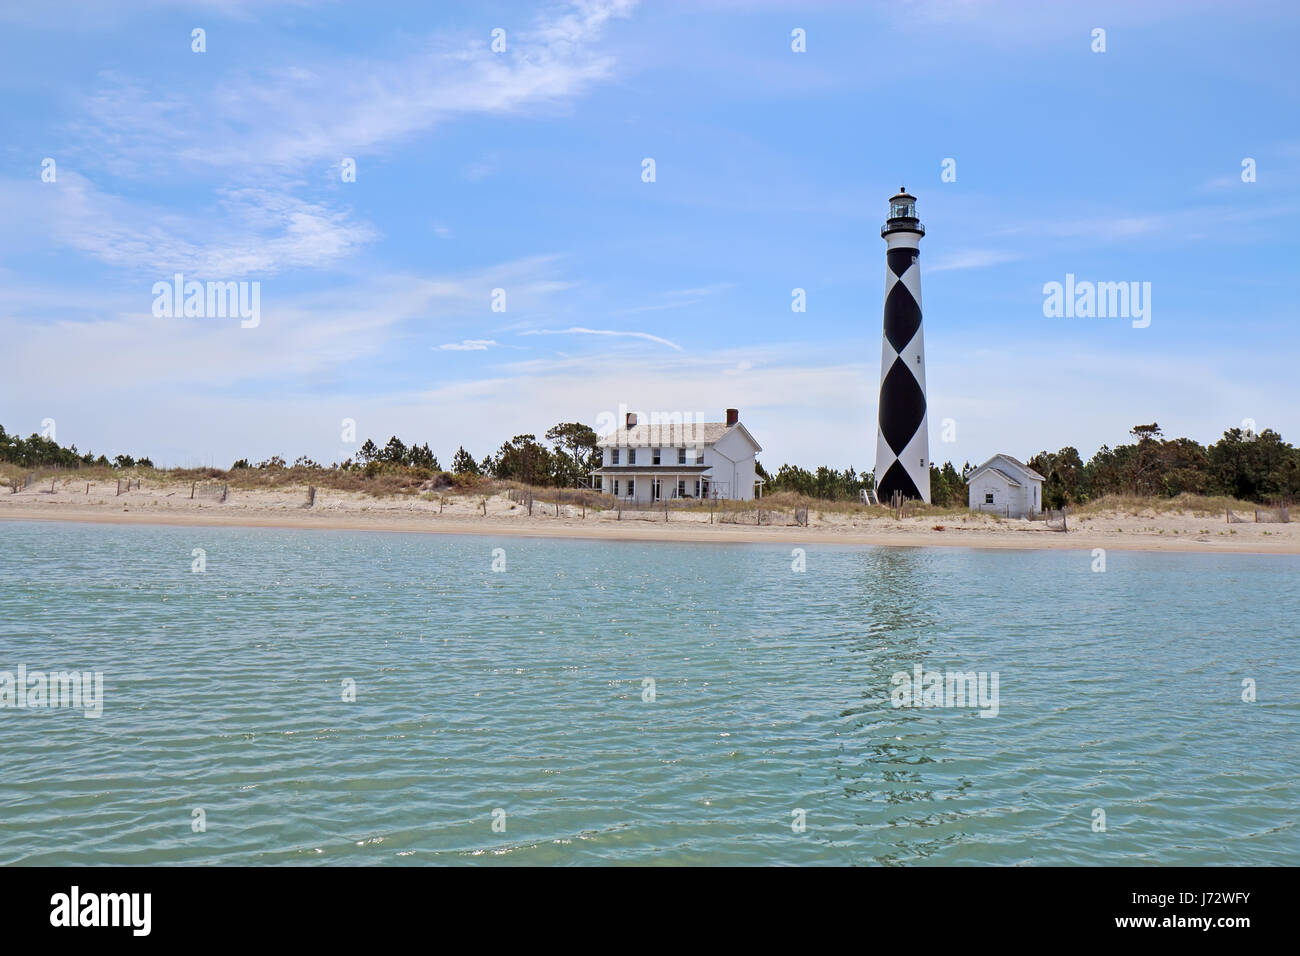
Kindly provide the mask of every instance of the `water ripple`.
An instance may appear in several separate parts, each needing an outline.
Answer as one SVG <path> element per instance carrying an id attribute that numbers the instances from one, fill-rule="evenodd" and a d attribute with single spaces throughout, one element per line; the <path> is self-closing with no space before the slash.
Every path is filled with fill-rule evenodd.
<path id="1" fill-rule="evenodd" d="M 102 670 L 105 713 L 95 720 L 68 709 L 0 709 L 0 863 L 571 864 L 579 863 L 1124 864 L 1293 863 L 1299 854 L 1296 724 L 1300 711 L 1298 558 L 1113 553 L 1106 574 L 1092 574 L 1088 553 L 807 547 L 807 572 L 793 573 L 789 548 L 228 529 L 0 523 L 0 670 Z M 917 666 L 1000 674 L 999 715 L 982 719 L 975 708 L 893 708 L 891 676 Z M 191 573 L 192 548 L 206 549 L 206 573 Z M 506 548 L 508 571 L 492 572 L 492 548 Z M 1242 702 L 1245 679 L 1257 681 L 1258 701 Z M 1106 831 L 1093 831 L 1094 811 L 1105 810 Z"/>

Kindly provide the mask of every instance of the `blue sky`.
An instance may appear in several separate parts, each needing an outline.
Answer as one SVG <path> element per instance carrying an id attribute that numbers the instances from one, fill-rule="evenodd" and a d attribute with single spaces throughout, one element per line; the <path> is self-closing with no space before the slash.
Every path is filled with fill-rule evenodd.
<path id="1" fill-rule="evenodd" d="M 720 414 L 733 405 L 764 447 L 760 461 L 871 468 L 874 454 L 885 250 L 879 234 L 889 195 L 902 183 L 919 198 L 932 458 L 961 462 L 1075 444 L 1085 456 L 1144 421 L 1205 442 L 1248 419 L 1300 441 L 1296 377 L 1300 191 L 1300 16 L 1290 4 L 1172 2 L 1071 4 L 989 3 L 526 3 L 154 2 L 14 6 L 0 18 L 0 425 L 27 435 L 54 418 L 58 441 L 97 451 L 148 454 L 158 463 L 228 465 L 236 456 L 343 459 L 366 437 L 427 441 L 445 464 L 460 443 L 479 458 L 513 435 L 620 409 Z M 261 282 L 261 321 L 154 317 L 152 285 L 180 271 L 190 280 Z M 1151 320 L 1045 318 L 1043 286 L 1070 273 L 1082 280 L 1151 282 Z M 807 312 L 791 312 L 792 289 L 806 289 Z M 357 421 L 357 442 L 341 441 L 341 419 Z M 191 51 L 193 28 L 206 30 L 206 53 Z M 356 159 L 356 182 L 341 181 L 343 159 Z M 494 288 L 506 289 L 506 312 L 491 311 Z M 806 31 L 806 53 L 791 51 L 793 29 Z M 56 160 L 56 182 L 41 181 L 44 158 Z M 642 182 L 643 158 L 655 159 L 656 182 Z M 1106 52 L 1092 52 L 1094 28 L 1106 30 Z M 1242 182 L 1243 159 L 1256 161 L 1256 182 Z M 494 28 L 505 29 L 505 53 L 490 48 Z M 956 181 L 940 181 L 946 158 L 955 159 Z M 955 423 L 956 441 L 941 441 L 942 420 Z"/>

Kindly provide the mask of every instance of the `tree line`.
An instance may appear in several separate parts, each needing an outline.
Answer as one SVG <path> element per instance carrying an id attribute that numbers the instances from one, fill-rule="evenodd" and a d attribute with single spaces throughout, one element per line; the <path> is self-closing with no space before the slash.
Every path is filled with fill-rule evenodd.
<path id="1" fill-rule="evenodd" d="M 33 433 L 26 439 L 7 433 L 4 427 L 0 425 L 0 461 L 27 467 L 37 467 L 52 466 L 68 468 L 76 468 L 84 466 L 117 468 L 154 467 L 149 458 L 134 458 L 128 455 L 119 454 L 111 460 L 105 455 L 95 456 L 93 452 L 80 453 L 75 444 L 64 448 L 52 439 Z"/>
<path id="2" fill-rule="evenodd" d="M 1085 464 L 1075 447 L 1065 447 L 1054 453 L 1043 450 L 1027 463 L 1045 477 L 1043 499 L 1048 508 L 1087 502 L 1111 493 L 1146 497 L 1173 497 L 1182 493 L 1211 496 L 1221 495 L 1254 502 L 1294 499 L 1300 492 L 1300 450 L 1283 441 L 1280 434 L 1269 428 L 1257 433 L 1239 428 L 1227 429 L 1220 440 L 1205 447 L 1188 438 L 1165 439 L 1158 423 L 1134 426 L 1130 431 L 1132 442 L 1114 447 L 1103 445 Z"/>
<path id="3" fill-rule="evenodd" d="M 1222 495 L 1259 503 L 1300 496 L 1300 452 L 1270 428 L 1257 433 L 1237 428 L 1226 430 L 1220 440 L 1204 446 L 1189 438 L 1165 439 L 1158 423 L 1133 426 L 1130 443 L 1102 447 L 1085 463 L 1075 447 L 1037 453 L 1026 464 L 1044 476 L 1043 503 L 1052 508 L 1087 502 L 1111 494 L 1169 498 L 1184 493 L 1209 496 Z M 460 445 L 445 470 L 427 443 L 408 444 L 394 435 L 382 446 L 367 438 L 354 457 L 325 467 L 304 456 L 289 464 L 278 455 L 252 465 L 246 458 L 235 461 L 231 470 L 300 468 L 362 471 L 369 475 L 393 471 L 438 472 L 515 481 L 536 486 L 570 487 L 585 482 L 601 460 L 597 433 L 586 424 L 560 423 L 547 430 L 542 441 L 533 434 L 517 435 L 480 460 Z M 767 494 L 785 491 L 813 498 L 854 501 L 874 485 L 872 473 L 821 466 L 811 470 L 786 463 L 772 475 L 759 462 L 755 467 Z M 151 459 L 120 454 L 112 458 L 58 445 L 54 440 L 35 434 L 24 439 L 0 427 L 0 460 L 24 467 L 66 467 L 153 468 Z M 931 468 L 932 503 L 946 507 L 966 503 L 968 477 L 975 467 L 966 461 L 960 471 L 949 461 Z"/>

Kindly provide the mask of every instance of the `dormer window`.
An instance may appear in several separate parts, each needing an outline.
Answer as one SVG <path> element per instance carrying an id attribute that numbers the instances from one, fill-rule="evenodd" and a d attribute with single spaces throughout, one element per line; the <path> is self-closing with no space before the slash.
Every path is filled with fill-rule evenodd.
<path id="1" fill-rule="evenodd" d="M 611 465 L 618 465 L 620 462 L 620 450 L 616 448 L 611 450 Z"/>

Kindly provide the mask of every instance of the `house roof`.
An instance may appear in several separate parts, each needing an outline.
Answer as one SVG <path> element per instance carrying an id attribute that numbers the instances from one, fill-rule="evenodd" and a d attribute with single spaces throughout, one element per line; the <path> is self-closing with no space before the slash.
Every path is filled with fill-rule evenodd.
<path id="1" fill-rule="evenodd" d="M 968 482 L 984 471 L 989 470 L 994 471 L 1013 485 L 1020 486 L 1023 480 L 1035 481 L 1044 481 L 1043 476 L 1011 456 L 1003 454 L 998 454 L 972 471 L 967 477 Z"/>
<path id="2" fill-rule="evenodd" d="M 732 427 L 722 423 L 693 422 L 686 424 L 638 424 L 630 429 L 622 427 L 598 440 L 598 447 L 677 447 L 715 444 Z"/>

